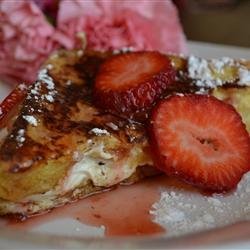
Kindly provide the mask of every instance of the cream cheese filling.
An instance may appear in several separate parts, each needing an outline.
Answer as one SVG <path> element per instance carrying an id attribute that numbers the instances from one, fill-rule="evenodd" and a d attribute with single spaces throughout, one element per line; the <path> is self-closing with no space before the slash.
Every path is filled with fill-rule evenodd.
<path id="1" fill-rule="evenodd" d="M 152 165 L 151 159 L 145 155 L 142 148 L 138 146 L 134 146 L 126 157 L 118 160 L 116 156 L 104 151 L 104 145 L 101 143 L 91 148 L 91 150 L 84 152 L 75 152 L 74 159 L 75 157 L 76 162 L 71 168 L 66 177 L 58 183 L 54 190 L 51 190 L 43 194 L 36 194 L 25 198 L 21 203 L 30 202 L 36 202 L 43 199 L 55 199 L 59 195 L 63 195 L 68 192 L 72 191 L 85 183 L 90 180 L 92 181 L 95 186 L 105 187 L 109 187 L 118 183 L 130 177 L 136 170 L 137 166 L 148 165 Z"/>
<path id="2" fill-rule="evenodd" d="M 60 188 L 62 192 L 67 192 L 75 188 L 85 181 L 91 180 L 95 186 L 99 186 L 108 187 L 116 184 L 126 179 L 132 175 L 136 170 L 137 166 L 142 165 L 149 164 L 153 163 L 144 157 L 140 157 L 145 153 L 142 152 L 142 148 L 136 146 L 132 148 L 128 155 L 121 159 L 117 159 L 116 155 L 108 152 L 105 152 L 103 144 L 99 144 L 90 150 L 81 155 L 81 153 L 76 153 L 77 162 L 71 169 L 67 177 L 64 181 Z"/>
<path id="3" fill-rule="evenodd" d="M 107 152 L 105 151 L 105 147 L 101 142 L 96 145 L 92 146 L 90 150 L 83 152 L 75 152 L 74 157 L 76 163 L 71 168 L 66 176 L 58 184 L 54 189 L 44 193 L 31 195 L 27 197 L 19 202 L 1 201 L 0 210 L 15 213 L 25 213 L 30 210 L 33 213 L 39 212 L 61 204 L 67 203 L 71 198 L 65 194 L 80 190 L 90 179 L 96 187 L 98 186 L 106 188 L 119 183 L 128 178 L 135 172 L 137 167 L 143 165 L 152 165 L 151 158 L 144 152 L 141 146 L 135 146 L 131 148 L 130 152 L 121 159 L 117 157 L 115 153 Z"/>

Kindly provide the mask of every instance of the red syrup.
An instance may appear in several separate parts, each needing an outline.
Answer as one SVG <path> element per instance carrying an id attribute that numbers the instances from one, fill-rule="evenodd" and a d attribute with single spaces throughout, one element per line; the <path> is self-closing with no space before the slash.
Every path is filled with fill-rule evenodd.
<path id="1" fill-rule="evenodd" d="M 166 176 L 159 176 L 144 180 L 138 183 L 128 186 L 121 186 L 113 190 L 91 196 L 82 200 L 56 209 L 46 214 L 34 217 L 22 222 L 18 222 L 8 221 L 8 227 L 24 230 L 28 230 L 44 223 L 62 218 L 70 218 L 75 219 L 85 224 L 98 227 L 104 225 L 106 230 L 105 231 L 105 236 L 117 236 L 140 235 L 149 235 L 165 233 L 165 230 L 160 226 L 152 221 L 153 217 L 149 213 L 150 210 L 153 204 L 159 200 L 160 196 L 160 190 L 172 186 L 183 188 L 189 188 L 188 185 L 183 184 L 175 180 L 167 178 Z"/>

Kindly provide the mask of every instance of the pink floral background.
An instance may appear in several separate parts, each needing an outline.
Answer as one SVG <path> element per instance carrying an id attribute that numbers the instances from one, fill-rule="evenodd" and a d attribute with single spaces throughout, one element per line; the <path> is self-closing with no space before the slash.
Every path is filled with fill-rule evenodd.
<path id="1" fill-rule="evenodd" d="M 165 53 L 186 53 L 186 44 L 184 35 L 179 20 L 177 11 L 171 0 L 156 0 L 152 1 L 144 0 L 137 1 L 133 0 L 121 1 L 123 0 L 94 0 L 90 1 L 82 0 L 33 0 L 2 0 L 0 3 L 0 79 L 10 83 L 31 82 L 35 80 L 39 68 L 44 61 L 51 52 L 59 48 L 64 48 L 69 49 L 82 47 L 82 43 L 79 39 L 79 33 L 84 32 L 87 38 L 88 48 L 99 50 L 110 50 L 119 49 L 125 47 L 132 47 L 136 50 L 158 50 Z"/>

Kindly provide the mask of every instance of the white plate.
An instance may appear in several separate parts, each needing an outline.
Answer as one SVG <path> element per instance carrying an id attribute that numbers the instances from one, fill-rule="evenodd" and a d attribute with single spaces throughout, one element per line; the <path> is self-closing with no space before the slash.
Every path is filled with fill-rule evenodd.
<path id="1" fill-rule="evenodd" d="M 246 222 L 239 223 L 227 227 L 180 237 L 179 238 L 149 237 L 111 238 L 95 238 L 95 236 L 99 236 L 103 234 L 103 229 L 86 226 L 72 219 L 60 219 L 60 220 L 48 222 L 34 228 L 29 233 L 25 232 L 17 232 L 13 230 L 4 228 L 0 232 L 0 244 L 1 248 L 18 249 L 32 249 L 37 248 L 41 249 L 56 248 L 64 248 L 68 249 L 77 248 L 101 248 L 99 247 L 109 248 L 152 249 L 171 247 L 199 247 L 197 248 L 205 247 L 210 248 L 214 247 L 235 248 L 250 248 L 250 241 L 248 241 L 250 233 L 250 223 Z M 189 42 L 190 52 L 195 55 L 209 58 L 213 58 L 225 56 L 250 59 L 250 49 L 194 42 Z M 0 84 L 0 101 L 5 97 L 11 88 L 3 84 Z"/>

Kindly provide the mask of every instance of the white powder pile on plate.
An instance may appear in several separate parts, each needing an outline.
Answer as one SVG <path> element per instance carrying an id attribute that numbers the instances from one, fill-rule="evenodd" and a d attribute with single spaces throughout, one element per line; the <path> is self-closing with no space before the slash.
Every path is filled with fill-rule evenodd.
<path id="1" fill-rule="evenodd" d="M 164 227 L 167 231 L 168 236 L 175 236 L 202 230 L 223 226 L 242 220 L 250 219 L 250 172 L 243 177 L 236 190 L 228 194 L 215 194 L 211 196 L 207 196 L 194 189 L 181 189 L 174 187 L 170 187 L 164 190 L 162 190 L 160 200 L 152 206 L 150 213 L 154 216 L 154 221 Z"/>

